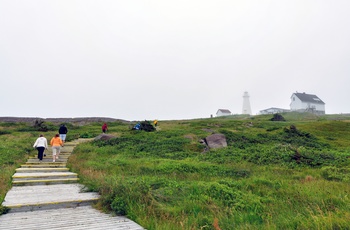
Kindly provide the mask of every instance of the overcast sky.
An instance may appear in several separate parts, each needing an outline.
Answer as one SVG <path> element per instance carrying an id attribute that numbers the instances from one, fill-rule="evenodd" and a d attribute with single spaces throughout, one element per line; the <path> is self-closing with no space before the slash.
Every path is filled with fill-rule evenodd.
<path id="1" fill-rule="evenodd" d="M 252 114 L 258 114 L 260 110 L 274 107 L 289 109 L 290 97 L 294 92 L 304 92 L 316 95 L 325 102 L 326 114 L 350 113 L 350 0 L 178 0 L 174 1 L 160 0 L 59 0 L 55 1 L 39 0 L 0 0 L 0 116 L 16 116 L 49 118 L 64 117 L 109 117 L 130 120 L 158 120 L 205 118 L 215 115 L 218 109 L 228 109 L 235 114 L 242 113 L 244 91 L 249 92 Z"/>

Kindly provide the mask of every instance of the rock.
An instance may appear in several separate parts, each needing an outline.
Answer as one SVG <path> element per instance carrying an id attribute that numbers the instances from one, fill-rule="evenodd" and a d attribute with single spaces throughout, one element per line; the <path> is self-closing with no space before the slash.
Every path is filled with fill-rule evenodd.
<path id="1" fill-rule="evenodd" d="M 225 135 L 221 134 L 213 134 L 203 139 L 204 143 L 210 148 L 208 149 L 213 149 L 227 147 L 227 143 Z"/>
<path id="2" fill-rule="evenodd" d="M 117 137 L 109 134 L 101 134 L 94 138 L 95 142 L 97 140 L 104 140 L 102 141 L 108 140 L 114 138 L 115 138 Z"/>

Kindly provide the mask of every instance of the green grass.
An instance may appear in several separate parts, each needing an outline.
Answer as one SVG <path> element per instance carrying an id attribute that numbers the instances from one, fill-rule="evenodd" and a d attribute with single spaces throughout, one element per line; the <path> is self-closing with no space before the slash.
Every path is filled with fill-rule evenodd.
<path id="1" fill-rule="evenodd" d="M 117 137 L 108 141 L 97 141 L 81 144 L 76 147 L 69 161 L 70 168 L 79 174 L 81 180 L 90 190 L 101 193 L 101 201 L 96 205 L 99 209 L 119 215 L 125 215 L 149 230 L 156 229 L 214 229 L 347 229 L 350 216 L 350 204 L 348 195 L 350 191 L 350 159 L 350 119 L 346 116 L 317 116 L 310 114 L 289 113 L 284 115 L 286 122 L 270 122 L 271 115 L 255 116 L 230 116 L 222 118 L 201 119 L 177 121 L 159 121 L 159 127 L 157 132 L 130 131 L 130 124 L 116 123 L 109 123 L 109 133 Z M 224 133 L 229 144 L 226 148 L 203 152 L 204 148 L 198 141 L 212 133 Z M 70 124 L 69 138 L 86 137 L 93 137 L 99 134 L 101 124 L 94 123 L 81 126 Z M 28 140 L 31 145 L 38 133 L 30 134 L 19 132 L 22 136 L 18 140 Z M 10 134 L 4 134 L 0 136 L 14 136 L 18 133 L 14 127 Z M 6 154 L 6 150 L 0 150 L 1 155 Z"/>
<path id="2" fill-rule="evenodd" d="M 21 164 L 25 162 L 28 157 L 30 153 L 32 153 L 33 148 L 31 148 L 34 142 L 30 144 L 25 143 L 30 141 L 31 133 L 24 132 L 17 132 L 23 125 L 19 124 L 4 124 L 0 124 L 0 203 L 2 203 L 4 199 L 6 193 L 11 186 L 11 178 L 15 171 Z M 0 205 L 0 214 L 7 211 L 5 208 Z"/>
<path id="3" fill-rule="evenodd" d="M 160 130 L 154 133 L 134 132 L 127 129 L 118 131 L 118 138 L 109 141 L 88 143 L 78 146 L 71 161 L 72 168 L 81 175 L 83 181 L 91 190 L 101 192 L 102 198 L 99 208 L 130 217 L 148 229 L 344 229 L 349 225 L 346 220 L 350 214 L 349 199 L 347 195 L 350 190 L 348 182 L 350 136 L 347 122 L 305 114 L 288 114 L 285 122 L 270 122 L 271 116 L 259 116 L 255 117 L 237 116 L 221 118 L 159 122 Z M 198 144 L 198 140 L 210 134 L 219 132 L 225 134 L 228 141 L 228 148 L 202 153 L 203 147 Z"/>

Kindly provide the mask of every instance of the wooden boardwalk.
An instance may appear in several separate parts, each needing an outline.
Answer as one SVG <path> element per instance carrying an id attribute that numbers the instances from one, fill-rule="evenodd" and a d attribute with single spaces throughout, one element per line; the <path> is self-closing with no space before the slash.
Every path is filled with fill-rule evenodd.
<path id="1" fill-rule="evenodd" d="M 138 230 L 145 229 L 136 223 L 124 217 L 105 214 L 93 209 L 91 205 L 99 199 L 99 194 L 91 192 L 84 192 L 84 186 L 78 183 L 79 179 L 77 174 L 70 172 L 66 165 L 67 161 L 75 146 L 83 140 L 77 140 L 75 141 L 66 143 L 62 150 L 58 160 L 52 163 L 52 157 L 51 152 L 46 152 L 47 155 L 40 164 L 36 157 L 30 157 L 26 164 L 17 169 L 12 181 L 13 186 L 6 195 L 2 205 L 10 208 L 9 214 L 0 215 L 0 230 L 7 229 L 16 229 L 20 230 L 29 229 L 35 229 L 39 230 L 46 229 L 70 229 L 74 230 L 79 229 L 112 229 L 121 230 L 127 229 Z"/>

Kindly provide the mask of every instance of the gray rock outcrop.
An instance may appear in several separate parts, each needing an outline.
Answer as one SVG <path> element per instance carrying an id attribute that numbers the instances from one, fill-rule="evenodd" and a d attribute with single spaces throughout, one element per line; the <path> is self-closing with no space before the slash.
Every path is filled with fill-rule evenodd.
<path id="1" fill-rule="evenodd" d="M 221 134 L 213 134 L 209 136 L 208 136 L 202 140 L 201 139 L 201 143 L 205 144 L 207 146 L 206 150 L 227 147 L 227 143 L 225 135 Z"/>
<path id="2" fill-rule="evenodd" d="M 109 134 L 101 134 L 94 138 L 95 142 L 97 140 L 104 140 L 102 141 L 108 140 L 114 138 L 115 138 L 117 137 Z"/>

